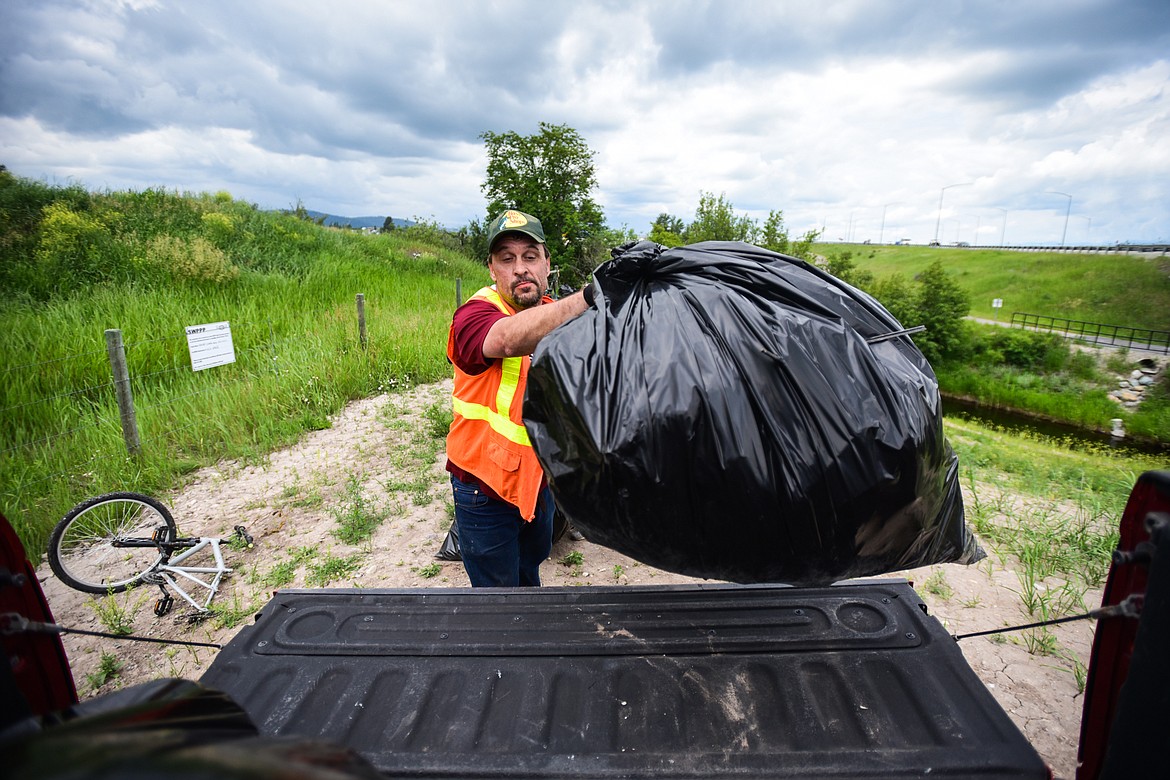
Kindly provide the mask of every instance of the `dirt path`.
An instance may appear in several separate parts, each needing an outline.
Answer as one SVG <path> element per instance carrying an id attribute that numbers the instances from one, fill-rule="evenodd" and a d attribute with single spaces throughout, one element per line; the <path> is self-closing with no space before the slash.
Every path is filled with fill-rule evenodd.
<path id="1" fill-rule="evenodd" d="M 255 538 L 255 548 L 225 555 L 234 571 L 213 602 L 221 614 L 197 623 L 179 605 L 163 619 L 152 615 L 153 589 L 96 600 L 66 587 L 43 565 L 38 572 L 55 618 L 63 625 L 86 630 L 104 630 L 96 605 L 122 610 L 135 635 L 225 643 L 268 601 L 275 587 L 315 587 L 331 573 L 340 573 L 324 586 L 381 588 L 468 587 L 461 563 L 435 560 L 451 520 L 449 483 L 443 470 L 444 455 L 422 445 L 427 408 L 450 397 L 449 381 L 352 403 L 324 429 L 256 464 L 226 463 L 197 472 L 178 494 L 162 497 L 186 535 L 230 535 L 235 525 L 244 525 Z M 959 645 L 971 666 L 1060 778 L 1074 778 L 1082 699 L 1071 658 L 1030 655 L 1020 634 L 965 639 Z M 992 555 L 974 567 L 947 565 L 896 573 L 913 582 L 932 612 L 953 635 L 1031 622 L 1022 605 L 1014 563 Z M 68 635 L 64 640 L 80 695 L 93 695 L 104 663 L 121 667 L 98 691 L 160 677 L 198 679 L 214 658 L 214 649 L 168 646 Z M 589 542 L 564 538 L 541 570 L 545 585 L 683 584 L 694 579 L 654 569 Z M 1094 624 L 1082 620 L 1053 628 L 1060 648 L 1084 666 L 1088 663 Z M 369 542 L 347 546 L 334 535 L 340 518 L 387 513 Z M 1101 603 L 1099 590 L 1085 597 L 1091 607 Z M 561 562 L 572 553 L 580 553 L 580 564 Z"/>

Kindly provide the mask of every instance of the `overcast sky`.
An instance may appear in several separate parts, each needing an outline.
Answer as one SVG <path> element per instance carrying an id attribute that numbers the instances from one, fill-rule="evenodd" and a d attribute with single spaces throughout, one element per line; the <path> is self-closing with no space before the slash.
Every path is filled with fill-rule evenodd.
<path id="1" fill-rule="evenodd" d="M 1166 0 L 842 0 L 570 2 L 566 0 L 329 0 L 0 0 L 0 162 L 19 175 L 54 183 L 77 182 L 92 190 L 149 188 L 227 193 L 265 208 L 304 207 L 345 216 L 423 217 L 454 228 L 484 217 L 485 131 L 533 134 L 542 120 L 575 128 L 595 153 L 598 201 L 609 225 L 644 233 L 662 211 L 691 220 L 702 192 L 724 194 L 738 212 L 762 220 L 779 208 L 793 232 L 824 228 L 826 239 L 999 243 L 1058 244 L 1170 241 L 1170 3 Z"/>

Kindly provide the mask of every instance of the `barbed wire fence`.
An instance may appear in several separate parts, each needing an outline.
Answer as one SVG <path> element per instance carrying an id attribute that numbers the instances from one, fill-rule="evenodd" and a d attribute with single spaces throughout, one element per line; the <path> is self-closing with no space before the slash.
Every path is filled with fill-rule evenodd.
<path id="1" fill-rule="evenodd" d="M 23 426 L 10 426 L 11 440 L 0 451 L 0 458 L 43 462 L 63 440 L 98 431 L 100 435 L 118 432 L 128 455 L 138 454 L 144 442 L 160 441 L 177 432 L 198 425 L 198 421 L 172 427 L 150 430 L 146 438 L 137 423 L 142 414 L 166 421 L 166 417 L 153 414 L 179 402 L 224 387 L 225 376 L 212 370 L 200 376 L 185 359 L 186 334 L 125 340 L 120 329 L 108 329 L 104 334 L 108 344 L 105 350 L 85 350 L 48 361 L 34 361 L 5 367 L 0 373 L 0 382 L 20 373 L 40 374 L 57 371 L 74 362 L 72 373 L 92 378 L 82 386 L 0 408 L 0 417 L 7 420 L 36 414 L 53 416 L 62 406 L 85 407 L 84 421 L 63 425 L 60 430 L 26 439 Z M 236 373 L 227 381 L 244 382 L 262 365 L 264 370 L 274 370 L 279 362 L 271 322 L 236 322 L 231 323 Z M 96 460 L 111 454 L 99 449 L 90 459 L 45 472 L 22 484 L 25 489 L 50 480 L 69 482 L 89 470 Z M 194 389 L 150 402 L 153 388 L 179 383 L 166 381 L 184 372 L 195 375 Z M 170 365 L 158 369 L 157 356 L 152 369 L 142 357 L 161 352 Z M 95 381 L 99 362 L 104 362 L 106 381 Z M 265 359 L 257 364 L 257 356 Z"/>

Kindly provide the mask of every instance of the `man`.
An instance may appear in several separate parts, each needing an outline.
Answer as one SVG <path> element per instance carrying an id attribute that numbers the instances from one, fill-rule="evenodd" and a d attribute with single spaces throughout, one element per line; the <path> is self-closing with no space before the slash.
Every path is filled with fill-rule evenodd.
<path id="1" fill-rule="evenodd" d="M 532 352 L 543 337 L 564 322 L 582 313 L 592 302 L 592 285 L 559 301 L 545 295 L 551 268 L 543 227 L 535 216 L 508 209 L 489 223 L 488 270 L 494 285 L 478 290 L 452 317 L 447 354 L 454 367 L 453 420 L 447 440 L 448 470 L 451 474 L 459 545 L 464 565 L 473 587 L 540 586 L 539 567 L 552 550 L 553 499 L 523 424 L 522 404 Z"/>

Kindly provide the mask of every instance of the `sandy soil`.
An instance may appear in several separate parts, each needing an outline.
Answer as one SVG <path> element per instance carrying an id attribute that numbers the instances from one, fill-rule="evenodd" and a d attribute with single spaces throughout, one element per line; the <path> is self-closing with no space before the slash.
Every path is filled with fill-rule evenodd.
<path id="1" fill-rule="evenodd" d="M 180 602 L 166 617 L 155 617 L 151 609 L 158 591 L 150 587 L 114 597 L 129 617 L 134 635 L 225 643 L 270 599 L 278 566 L 296 570 L 286 587 L 316 586 L 307 580 L 324 560 L 354 558 L 357 568 L 328 584 L 337 587 L 468 587 L 461 563 L 436 560 L 451 519 L 449 483 L 443 470 L 444 455 L 419 463 L 415 442 L 424 424 L 423 410 L 450 395 L 449 381 L 354 402 L 333 420 L 332 428 L 307 435 L 300 444 L 271 454 L 261 463 L 226 462 L 196 473 L 177 494 L 163 497 L 185 536 L 229 536 L 236 525 L 244 525 L 256 540 L 251 550 L 226 550 L 227 564 L 234 568 L 212 603 L 223 614 L 199 621 Z M 959 644 L 971 666 L 1060 779 L 1074 777 L 1082 703 L 1071 659 L 1028 654 L 1022 632 L 966 639 Z M 1021 603 L 1015 562 L 992 554 L 976 566 L 942 565 L 895 574 L 913 581 L 934 615 L 954 635 L 1032 622 Z M 64 640 L 81 697 L 161 676 L 198 679 L 214 658 L 215 649 L 167 646 L 68 634 Z M 674 584 L 694 580 L 648 567 L 604 547 L 563 538 L 541 570 L 545 585 Z M 86 630 L 104 630 L 96 605 L 112 598 L 96 599 L 65 587 L 43 564 L 38 572 L 55 618 L 63 626 Z M 354 546 L 341 543 L 333 533 L 344 510 L 353 507 L 357 495 L 369 511 L 387 513 L 371 541 Z M 1053 628 L 1061 649 L 1087 666 L 1094 623 L 1082 620 Z M 103 653 L 122 664 L 117 676 L 94 688 Z M 939 573 L 952 592 L 946 599 L 925 587 L 928 581 L 939 582 Z M 1100 591 L 1090 591 L 1085 601 L 1092 607 L 1100 604 Z M 580 564 L 562 562 L 571 553 L 580 553 Z"/>

